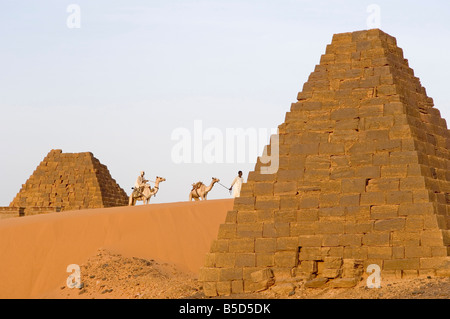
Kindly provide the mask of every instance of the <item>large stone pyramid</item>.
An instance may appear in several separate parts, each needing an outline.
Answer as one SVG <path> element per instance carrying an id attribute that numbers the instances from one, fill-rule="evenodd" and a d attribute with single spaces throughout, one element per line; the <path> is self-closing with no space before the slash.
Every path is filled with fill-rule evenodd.
<path id="1" fill-rule="evenodd" d="M 66 210 L 120 206 L 128 205 L 127 195 L 111 176 L 106 166 L 102 164 L 90 152 L 80 153 L 64 153 L 60 150 L 51 150 L 33 173 L 10 204 L 11 207 L 56 207 L 61 209 L 61 211 Z"/>
<path id="2" fill-rule="evenodd" d="M 368 265 L 375 264 L 381 268 L 381 276 L 450 275 L 450 170 L 450 137 L 446 124 L 421 85 L 397 44 L 395 39 L 379 29 L 334 35 L 331 43 L 299 93 L 278 132 L 279 146 L 279 168 L 276 174 L 262 174 L 260 159 L 244 184 L 240 197 L 235 200 L 233 211 L 228 212 L 225 223 L 220 226 L 218 237 L 213 243 L 199 278 L 203 283 L 205 294 L 210 296 L 255 291 L 265 288 L 277 280 L 302 276 L 317 283 L 340 282 L 336 286 L 344 286 L 363 273 Z M 267 148 L 269 153 L 274 146 L 270 144 Z"/>

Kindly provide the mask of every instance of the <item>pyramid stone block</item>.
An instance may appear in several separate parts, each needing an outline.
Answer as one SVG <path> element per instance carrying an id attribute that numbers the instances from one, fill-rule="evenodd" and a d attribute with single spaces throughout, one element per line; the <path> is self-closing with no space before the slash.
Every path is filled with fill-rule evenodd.
<path id="1" fill-rule="evenodd" d="M 378 29 L 333 35 L 332 41 L 292 105 L 278 131 L 279 169 L 275 174 L 263 174 L 260 158 L 242 189 L 241 197 L 236 199 L 232 214 L 238 218 L 229 218 L 221 225 L 218 236 L 224 253 L 256 254 L 256 268 L 234 263 L 237 274 L 269 268 L 273 269 L 275 279 L 310 262 L 318 263 L 314 276 L 323 277 L 323 263 L 332 258 L 361 260 L 364 266 L 375 263 L 381 267 L 383 275 L 448 274 L 450 267 L 450 150 L 450 136 L 445 122 L 408 64 L 394 38 Z M 217 264 L 206 264 L 201 272 L 222 268 Z M 244 275 L 230 280 L 244 281 L 244 287 L 252 287 Z M 218 290 L 208 289 L 208 295 L 218 295 Z M 209 287 L 214 287 L 214 281 L 202 280 Z M 268 153 L 275 146 L 272 141 L 267 147 Z M 341 270 L 332 273 L 338 277 Z"/>
<path id="2" fill-rule="evenodd" d="M 106 166 L 102 164 L 90 152 L 80 153 L 64 153 L 60 150 L 51 150 L 33 173 L 10 204 L 10 207 L 43 207 L 54 208 L 59 207 L 61 211 L 66 210 L 120 206 L 124 206 L 128 204 L 128 198 L 126 193 L 116 182 L 111 176 Z"/>

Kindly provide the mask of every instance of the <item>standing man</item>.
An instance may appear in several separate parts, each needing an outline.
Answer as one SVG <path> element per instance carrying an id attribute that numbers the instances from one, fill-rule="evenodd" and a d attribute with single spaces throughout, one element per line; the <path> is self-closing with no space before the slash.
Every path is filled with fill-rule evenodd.
<path id="1" fill-rule="evenodd" d="M 229 187 L 230 192 L 233 188 L 233 197 L 240 197 L 240 193 L 243 182 L 242 173 L 242 171 L 240 171 L 239 170 L 238 175 L 233 181 L 230 188 Z M 234 185 L 234 189 L 233 187 Z"/>

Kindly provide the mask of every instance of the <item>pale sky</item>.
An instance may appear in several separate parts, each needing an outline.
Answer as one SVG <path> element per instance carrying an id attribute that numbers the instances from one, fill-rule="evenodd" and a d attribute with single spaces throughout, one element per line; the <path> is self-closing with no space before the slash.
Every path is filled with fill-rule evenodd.
<path id="1" fill-rule="evenodd" d="M 448 91 L 450 68 L 450 3 L 446 1 L 303 1 L 299 0 L 183 1 L 93 0 L 49 1 L 0 0 L 0 108 L 2 119 L 0 130 L 0 148 L 2 152 L 0 170 L 0 207 L 8 205 L 50 149 L 61 149 L 65 152 L 90 152 L 109 168 L 111 174 L 128 195 L 141 169 L 151 181 L 158 175 L 167 179 L 151 202 L 157 203 L 187 200 L 192 183 L 217 177 L 228 187 L 239 169 L 244 172 L 244 180 L 253 168 L 256 158 L 248 159 L 243 163 L 175 163 L 171 154 L 176 141 L 170 138 L 176 128 L 184 128 L 194 134 L 194 121 L 201 121 L 204 131 L 210 128 L 224 133 L 228 129 L 270 130 L 282 123 L 286 113 L 331 40 L 333 34 L 368 29 L 368 5 L 379 5 L 381 29 L 396 38 L 411 66 L 444 118 L 450 119 L 450 98 Z M 69 28 L 67 6 L 77 4 L 80 9 L 80 28 Z M 227 190 L 218 185 L 209 193 L 209 199 L 231 198 Z M 267 144 L 263 137 L 257 143 Z"/>

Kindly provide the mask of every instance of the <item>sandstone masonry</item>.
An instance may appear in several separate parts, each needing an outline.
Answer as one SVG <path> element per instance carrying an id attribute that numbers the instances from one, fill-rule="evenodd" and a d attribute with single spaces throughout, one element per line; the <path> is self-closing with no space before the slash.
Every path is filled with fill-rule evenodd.
<path id="1" fill-rule="evenodd" d="M 199 278 L 208 296 L 257 291 L 272 282 L 288 278 L 305 277 L 311 287 L 331 282 L 333 287 L 347 287 L 357 284 L 368 264 L 377 264 L 382 268 L 382 276 L 420 276 L 437 275 L 450 276 L 450 138 L 446 123 L 409 66 L 395 38 L 377 29 L 335 35 L 302 90 L 286 115 L 285 122 L 279 126 L 279 171 L 275 174 L 261 174 L 259 160 L 243 186 L 240 197 L 235 199 L 233 210 L 228 212 L 225 223 L 220 226 L 217 239 L 213 243 Z M 255 274 L 266 274 L 258 279 Z M 263 269 L 270 269 L 270 276 Z"/>
<path id="2" fill-rule="evenodd" d="M 33 173 L 10 204 L 10 209 L 22 207 L 25 212 L 54 211 L 59 211 L 90 208 L 95 208 L 119 206 L 126 206 L 128 203 L 128 198 L 125 192 L 116 182 L 111 176 L 106 166 L 102 164 L 90 152 L 78 153 L 64 153 L 60 150 L 51 150 Z"/>

